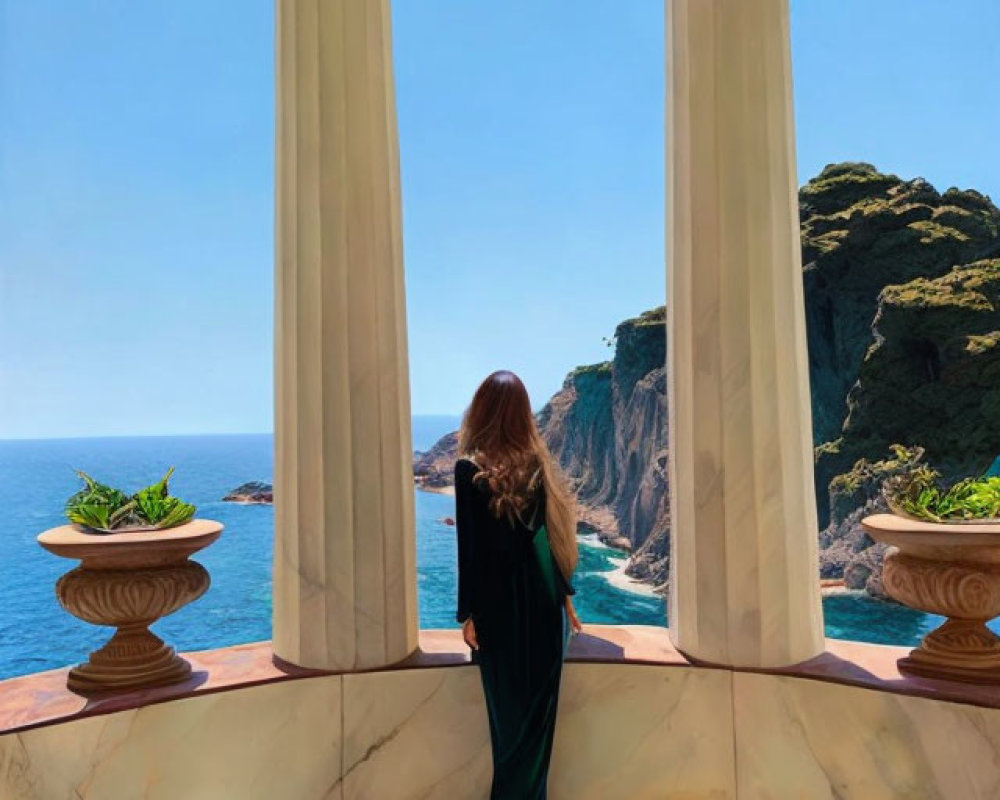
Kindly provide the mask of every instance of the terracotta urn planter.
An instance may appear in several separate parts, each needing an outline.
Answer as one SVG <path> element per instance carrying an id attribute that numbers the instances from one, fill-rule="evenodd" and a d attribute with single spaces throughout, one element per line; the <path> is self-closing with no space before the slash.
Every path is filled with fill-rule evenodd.
<path id="1" fill-rule="evenodd" d="M 864 518 L 861 526 L 874 540 L 890 545 L 883 563 L 883 583 L 888 595 L 909 607 L 947 617 L 943 624 L 925 636 L 920 645 L 898 663 L 901 671 L 920 676 L 981 683 L 1000 683 L 1000 637 L 987 628 L 986 623 L 1000 614 L 1000 523 L 930 523 L 890 514 L 879 514 Z"/>
<path id="2" fill-rule="evenodd" d="M 80 560 L 80 565 L 59 578 L 55 590 L 61 606 L 75 616 L 93 624 L 116 627 L 116 632 L 104 646 L 91 653 L 88 661 L 70 670 L 68 688 L 83 694 L 168 684 L 185 680 L 191 672 L 190 664 L 148 629 L 151 624 L 201 596 L 210 586 L 209 572 L 188 557 L 217 540 L 224 526 L 212 520 L 199 519 L 165 530 L 103 534 L 86 533 L 71 524 L 51 529 L 37 536 L 41 546 L 59 556 Z"/>

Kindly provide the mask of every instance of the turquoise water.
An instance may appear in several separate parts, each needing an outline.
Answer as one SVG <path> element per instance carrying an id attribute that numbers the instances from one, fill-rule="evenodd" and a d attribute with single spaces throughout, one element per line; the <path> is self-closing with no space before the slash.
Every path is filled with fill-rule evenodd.
<path id="1" fill-rule="evenodd" d="M 73 468 L 80 468 L 107 482 L 132 490 L 159 479 L 169 466 L 177 467 L 171 491 L 199 506 L 199 516 L 220 520 L 227 527 L 221 539 L 196 557 L 212 574 L 212 587 L 201 599 L 154 625 L 154 630 L 182 650 L 203 649 L 271 638 L 270 596 L 273 514 L 270 506 L 240 506 L 218 500 L 241 482 L 272 479 L 272 437 L 264 435 L 18 441 L 0 441 L 0 504 L 5 514 L 3 558 L 0 564 L 0 678 L 63 666 L 77 661 L 104 642 L 111 632 L 79 621 L 59 608 L 53 592 L 56 579 L 75 564 L 42 551 L 34 539 L 41 530 L 63 523 L 62 503 L 79 486 Z M 421 628 L 454 627 L 456 576 L 454 528 L 439 521 L 454 514 L 453 497 L 416 491 L 419 606 Z M 581 538 L 580 561 L 574 580 L 578 613 L 586 623 L 666 624 L 662 599 L 620 589 L 608 583 L 607 575 L 622 563 L 621 556 L 587 535 Z M 824 599 L 828 635 L 839 638 L 911 645 L 936 622 L 933 617 L 859 596 L 835 596 Z M 427 449 L 440 435 L 454 427 L 455 418 L 414 419 L 414 447 Z"/>

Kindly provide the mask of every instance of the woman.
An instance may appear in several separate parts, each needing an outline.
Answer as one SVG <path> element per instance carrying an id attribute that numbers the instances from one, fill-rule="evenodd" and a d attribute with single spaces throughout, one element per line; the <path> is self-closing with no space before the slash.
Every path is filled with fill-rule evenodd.
<path id="1" fill-rule="evenodd" d="M 576 513 L 573 499 L 537 429 L 524 384 L 510 371 L 497 371 L 479 386 L 461 424 L 455 475 L 456 517 L 459 567 L 457 621 L 462 623 L 464 640 L 473 649 L 472 660 L 479 665 L 488 712 L 494 768 L 490 800 L 538 800 L 546 798 L 546 782 L 553 739 L 562 666 L 568 634 L 566 619 L 575 633 L 582 630 L 570 597 L 576 592 L 570 581 L 577 562 Z"/>

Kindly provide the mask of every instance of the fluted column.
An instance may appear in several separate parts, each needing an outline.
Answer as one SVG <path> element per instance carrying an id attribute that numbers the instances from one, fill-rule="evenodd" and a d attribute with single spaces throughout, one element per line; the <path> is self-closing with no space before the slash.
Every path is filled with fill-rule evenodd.
<path id="1" fill-rule="evenodd" d="M 400 187 L 388 0 L 277 0 L 277 55 L 275 540 L 273 634 L 275 655 L 286 661 L 312 668 L 351 670 L 385 666 L 416 650 L 418 629 L 407 340 L 402 257 Z"/>
<path id="2" fill-rule="evenodd" d="M 668 350 L 672 532 L 670 623 L 674 643 L 685 653 L 702 661 L 743 666 L 775 666 L 802 661 L 823 651 L 823 632 L 817 568 L 817 525 L 812 477 L 811 425 L 796 183 L 788 8 L 787 0 L 667 0 L 667 134 Z"/>

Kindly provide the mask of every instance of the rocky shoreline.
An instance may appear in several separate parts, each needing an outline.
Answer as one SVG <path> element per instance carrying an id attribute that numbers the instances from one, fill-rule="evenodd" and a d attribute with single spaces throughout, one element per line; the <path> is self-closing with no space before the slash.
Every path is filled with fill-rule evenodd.
<path id="1" fill-rule="evenodd" d="M 273 488 L 271 484 L 259 481 L 250 481 L 239 486 L 223 497 L 221 501 L 245 504 L 273 504 Z"/>
<path id="2" fill-rule="evenodd" d="M 619 534 L 613 513 L 610 509 L 582 507 L 579 519 L 582 530 L 595 533 L 608 546 L 627 552 L 631 551 L 631 544 L 628 539 Z M 271 484 L 259 481 L 251 481 L 241 485 L 224 496 L 222 501 L 244 504 L 273 504 L 273 488 Z M 454 496 L 454 486 L 439 477 L 429 480 L 415 471 L 414 484 L 417 489 L 430 493 Z M 428 454 L 414 452 L 414 463 L 418 462 Z M 453 524 L 448 517 L 443 520 L 447 524 Z"/>
<path id="3" fill-rule="evenodd" d="M 616 522 L 611 509 L 580 506 L 579 522 L 581 532 L 595 534 L 604 545 L 630 555 L 632 548 L 629 540 L 618 533 Z M 664 596 L 667 585 L 628 573 L 627 565 L 612 571 L 616 574 L 607 576 L 610 583 L 620 589 L 644 594 Z M 241 485 L 223 497 L 223 501 L 244 504 L 273 504 L 273 488 L 271 484 L 258 481 L 252 481 Z M 842 578 L 825 578 L 820 580 L 821 590 L 824 595 L 850 592 L 860 588 L 847 585 Z M 416 489 L 434 494 L 454 495 L 454 487 L 450 485 L 426 485 L 415 474 L 414 483 Z M 436 520 L 452 528 L 455 522 L 453 517 L 446 516 Z M 415 463 L 426 454 L 414 452 Z"/>

